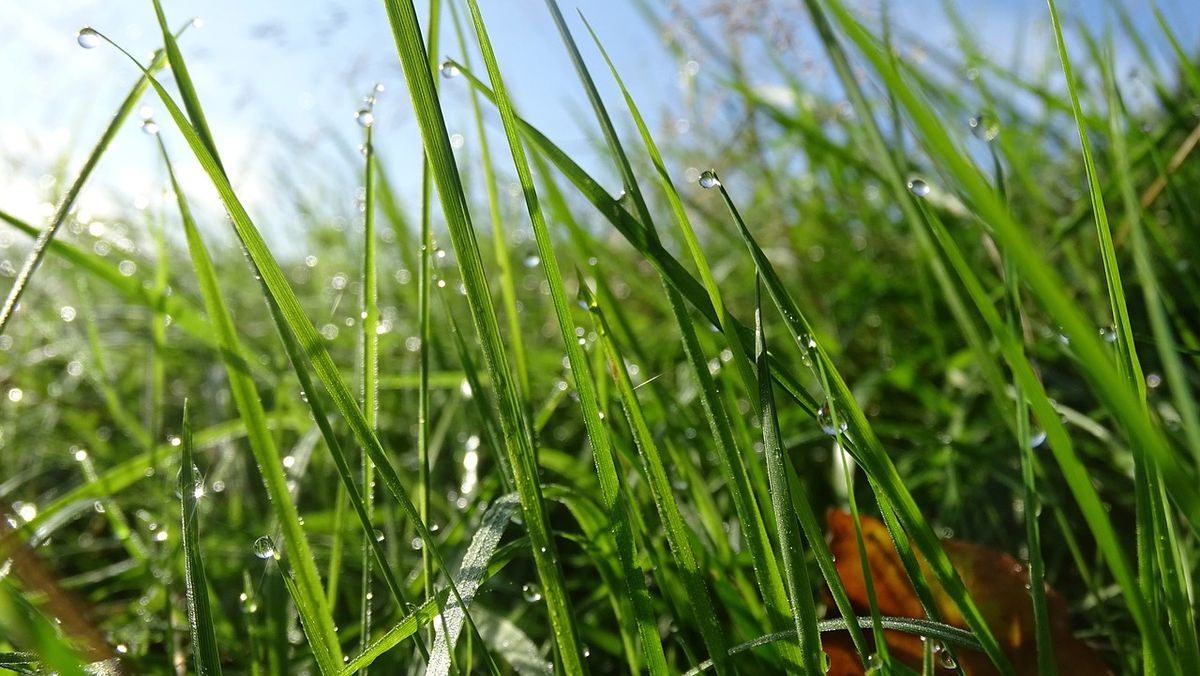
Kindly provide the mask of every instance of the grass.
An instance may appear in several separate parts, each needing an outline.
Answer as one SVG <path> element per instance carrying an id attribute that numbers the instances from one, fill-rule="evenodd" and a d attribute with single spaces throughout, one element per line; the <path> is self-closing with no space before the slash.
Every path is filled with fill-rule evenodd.
<path id="1" fill-rule="evenodd" d="M 374 46 L 403 67 L 409 98 L 373 90 L 360 114 L 362 209 L 348 230 L 331 229 L 320 202 L 297 191 L 287 206 L 309 217 L 301 256 L 270 246 L 220 163 L 221 128 L 209 126 L 202 103 L 220 98 L 191 82 L 185 53 L 155 0 L 163 51 L 127 71 L 139 79 L 40 227 L 1 210 L 11 288 L 1 316 L 0 521 L 0 670 L 76 673 L 118 660 L 130 672 L 376 673 L 425 668 L 429 673 L 821 672 L 821 637 L 844 634 L 861 662 L 886 673 L 933 672 L 933 661 L 964 650 L 986 653 L 999 673 L 1057 674 L 1065 668 L 1050 610 L 1065 601 L 1073 629 L 1117 673 L 1188 674 L 1200 667 L 1193 594 L 1200 515 L 1196 221 L 1198 60 L 1158 11 L 1154 35 L 1125 20 L 1102 32 L 1048 4 L 1048 70 L 1006 66 L 977 51 L 970 26 L 947 4 L 957 52 L 857 13 L 840 0 L 806 0 L 801 11 L 747 26 L 646 5 L 643 12 L 682 66 L 690 133 L 656 129 L 638 107 L 636 83 L 606 53 L 616 39 L 546 3 L 566 58 L 573 65 L 603 174 L 592 175 L 526 118 L 506 83 L 517 76 L 492 50 L 487 6 L 435 2 L 428 17 L 404 0 L 380 3 L 395 43 Z M 172 194 L 146 213 L 109 216 L 135 225 L 101 232 L 71 207 L 144 97 L 166 109 L 160 134 L 180 137 L 217 190 L 228 221 L 193 212 L 161 137 L 154 139 Z M 833 561 L 819 516 L 830 507 L 883 517 L 927 617 L 897 619 L 851 603 L 837 566 L 873 563 Z M 1013 553 L 1030 570 L 1032 663 L 1013 662 L 987 612 L 994 602 L 938 544 L 950 535 Z M 427 156 L 421 179 L 385 173 L 392 133 L 367 119 L 373 105 L 411 106 Z M 473 139 L 456 152 L 443 113 L 450 97 L 469 97 Z M 928 637 L 925 665 L 906 666 L 880 639 L 889 630 Z M 1143 61 L 1140 86 L 1121 77 L 1116 51 L 1126 46 Z M 801 38 L 830 79 L 804 72 L 791 38 Z M 408 182 L 420 183 L 420 204 L 401 203 Z M 512 176 L 521 200 L 505 201 L 501 186 Z M 444 35 L 457 53 L 440 66 Z M 622 100 L 600 95 L 610 77 Z"/>

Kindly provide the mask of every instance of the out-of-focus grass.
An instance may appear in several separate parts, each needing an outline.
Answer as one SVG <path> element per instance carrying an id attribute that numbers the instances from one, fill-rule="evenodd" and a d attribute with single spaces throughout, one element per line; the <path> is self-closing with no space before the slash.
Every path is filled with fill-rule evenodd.
<path id="1" fill-rule="evenodd" d="M 791 12 L 714 17 L 647 6 L 645 13 L 680 62 L 688 131 L 654 129 L 590 39 L 549 4 L 597 124 L 598 150 L 622 185 L 605 186 L 521 117 L 522 103 L 503 86 L 507 66 L 486 45 L 489 7 L 436 5 L 430 25 L 456 31 L 458 56 L 442 59 L 407 1 L 385 2 L 429 161 L 420 204 L 400 204 L 398 182 L 419 179 L 383 174 L 389 133 L 366 126 L 361 221 L 332 228 L 310 205 L 280 205 L 310 215 L 300 257 L 279 257 L 263 241 L 217 160 L 221 130 L 208 129 L 200 103 L 222 95 L 195 89 L 183 54 L 164 31 L 177 94 L 160 134 L 180 134 L 210 174 L 249 260 L 228 243 L 228 222 L 191 216 L 181 187 L 143 217 L 111 214 L 107 228 L 70 213 L 51 223 L 45 257 L 0 338 L 0 666 L 68 670 L 73 662 L 119 659 L 133 672 L 165 672 L 183 663 L 212 672 L 349 671 L 429 664 L 434 672 L 681 671 L 810 668 L 819 663 L 815 639 L 846 624 L 818 620 L 823 581 L 832 581 L 830 615 L 850 610 L 815 517 L 830 506 L 882 513 L 925 601 L 934 577 L 967 619 L 971 636 L 941 625 L 939 616 L 906 623 L 865 612 L 849 624 L 863 660 L 902 671 L 862 630 L 898 628 L 948 642 L 958 650 L 980 647 L 1008 666 L 935 537 L 953 535 L 1013 552 L 1066 598 L 1076 630 L 1117 672 L 1189 673 L 1199 664 L 1193 600 L 1200 453 L 1196 399 L 1199 177 L 1191 156 L 1200 123 L 1195 59 L 1163 20 L 1160 35 L 1089 33 L 1087 24 L 1045 15 L 1063 70 L 1028 72 L 997 63 L 976 50 L 970 28 L 949 6 L 957 47 L 922 44 L 922 38 L 886 24 L 882 30 L 837 0 L 812 1 Z M 449 144 L 437 90 L 455 88 L 474 101 L 475 136 L 457 151 Z M 1137 84 L 1120 77 L 1113 44 L 1166 44 L 1178 61 L 1165 69 L 1147 62 Z M 2 212 L 7 276 L 14 276 L 40 227 Z M 1046 612 L 1036 612 L 1041 674 L 1055 671 Z M 615 75 L 625 101 L 603 101 L 594 82 Z M 505 200 L 501 188 L 511 173 L 524 200 Z M 91 156 L 99 173 L 108 135 Z M 925 560 L 932 580 L 922 581 L 915 557 Z"/>

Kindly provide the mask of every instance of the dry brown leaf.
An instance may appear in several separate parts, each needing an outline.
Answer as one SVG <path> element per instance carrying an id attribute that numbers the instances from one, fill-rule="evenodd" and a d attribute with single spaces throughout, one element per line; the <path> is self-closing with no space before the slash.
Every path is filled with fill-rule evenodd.
<path id="1" fill-rule="evenodd" d="M 1037 673 L 1035 626 L 1026 567 L 1006 553 L 967 541 L 948 539 L 941 544 L 1018 674 Z M 861 517 L 862 532 L 879 609 L 882 614 L 914 618 L 925 617 L 918 598 L 906 574 L 885 525 L 875 518 Z M 831 509 L 827 514 L 830 546 L 840 578 L 856 611 L 866 614 L 870 609 L 851 514 Z M 1047 587 L 1051 632 L 1056 664 L 1062 673 L 1103 675 L 1111 672 L 1091 647 L 1072 636 L 1065 603 L 1053 590 Z M 890 655 L 915 668 L 920 668 L 923 646 L 919 637 L 897 632 L 885 632 Z M 863 674 L 863 668 L 845 636 L 830 636 L 825 643 L 839 674 Z M 917 558 L 933 590 L 934 600 L 944 622 L 963 629 L 968 629 L 955 605 L 935 581 L 923 558 Z M 986 656 L 977 651 L 956 650 L 960 665 L 967 674 L 984 676 L 998 673 Z M 938 674 L 952 674 L 952 670 L 938 668 Z"/>

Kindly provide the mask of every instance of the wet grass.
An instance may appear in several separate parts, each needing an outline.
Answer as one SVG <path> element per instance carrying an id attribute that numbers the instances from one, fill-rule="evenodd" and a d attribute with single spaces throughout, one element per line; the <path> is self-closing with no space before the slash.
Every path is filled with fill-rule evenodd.
<path id="1" fill-rule="evenodd" d="M 394 43 L 376 46 L 400 63 L 427 160 L 420 178 L 385 174 L 389 132 L 372 127 L 375 90 L 362 109 L 361 210 L 337 227 L 316 200 L 281 190 L 307 218 L 301 257 L 271 247 L 220 161 L 221 130 L 208 127 L 202 104 L 222 94 L 197 90 L 158 1 L 163 53 L 128 70 L 139 79 L 44 225 L 1 212 L 11 289 L 0 317 L 0 422 L 0 667 L 23 671 L 118 663 L 131 672 L 348 673 L 424 668 L 435 674 L 822 670 L 821 634 L 846 631 L 862 662 L 887 672 L 909 672 L 873 638 L 893 629 L 988 655 L 1002 674 L 1013 670 L 982 608 L 937 542 L 948 535 L 1010 551 L 1028 566 L 1040 674 L 1057 672 L 1044 579 L 1067 601 L 1074 629 L 1119 673 L 1188 674 L 1200 667 L 1192 588 L 1200 512 L 1197 305 L 1195 164 L 1200 71 L 1165 19 L 1147 36 L 1126 21 L 1114 32 L 1068 22 L 1051 1 L 1044 18 L 1056 67 L 1041 73 L 988 60 L 952 6 L 957 52 L 926 43 L 883 18 L 867 21 L 838 0 L 806 0 L 803 11 L 744 23 L 645 8 L 680 67 L 689 132 L 653 129 L 603 48 L 611 39 L 547 3 L 567 59 L 607 174 L 594 177 L 523 117 L 488 37 L 488 7 L 435 3 L 428 17 L 404 0 L 385 0 Z M 171 193 L 149 210 L 88 221 L 72 204 L 143 96 L 167 111 L 159 134 L 178 136 L 212 182 L 228 220 L 194 215 L 164 144 L 157 143 Z M 906 620 L 851 606 L 822 533 L 821 514 L 831 507 L 884 518 L 928 618 Z M 470 97 L 474 138 L 456 151 L 446 127 L 443 96 Z M 1135 81 L 1117 72 L 1118 48 L 1145 60 Z M 946 625 L 933 594 L 947 598 L 967 631 Z M 399 203 L 400 181 L 420 183 L 420 204 Z M 1164 69 L 1145 44 L 1169 45 L 1176 61 Z M 81 44 L 113 50 L 102 33 L 82 33 Z M 596 82 L 616 82 L 623 98 L 605 101 Z M 459 53 L 439 66 L 444 35 Z"/>

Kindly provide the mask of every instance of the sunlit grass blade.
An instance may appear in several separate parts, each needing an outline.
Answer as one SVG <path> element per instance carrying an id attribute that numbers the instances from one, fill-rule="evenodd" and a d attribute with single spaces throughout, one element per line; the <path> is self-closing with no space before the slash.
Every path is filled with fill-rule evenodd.
<path id="1" fill-rule="evenodd" d="M 282 462 L 272 434 L 266 424 L 266 415 L 256 386 L 244 367 L 246 361 L 232 316 L 225 301 L 212 260 L 194 222 L 186 199 L 160 140 L 160 146 L 176 198 L 194 270 L 213 326 L 221 346 L 220 352 L 236 407 L 246 424 L 249 444 L 284 536 L 284 546 L 295 572 L 295 580 L 289 583 L 289 590 L 296 590 L 300 597 L 296 599 L 297 610 L 311 615 L 303 618 L 313 652 L 323 672 L 341 661 L 341 650 L 313 556 L 295 504 L 289 492 Z"/>
<path id="2" fill-rule="evenodd" d="M 505 529 L 512 516 L 519 507 L 519 498 L 514 494 L 507 494 L 491 503 L 469 545 L 461 563 L 458 583 L 460 596 L 467 605 L 473 601 Z M 435 639 L 427 673 L 436 676 L 446 676 L 451 670 L 451 655 L 461 633 L 463 622 L 463 607 L 456 605 L 457 601 L 450 601 L 443 613 L 444 623 L 434 621 Z"/>
<path id="3" fill-rule="evenodd" d="M 926 620 L 897 617 L 884 617 L 883 626 L 889 630 L 901 632 L 924 638 L 929 645 L 939 640 L 943 645 L 980 650 L 981 646 L 972 634 L 952 626 Z M 750 641 L 736 645 L 729 650 L 729 656 L 745 652 L 759 646 L 779 641 L 796 640 L 796 630 L 786 630 L 762 636 Z M 847 630 L 847 622 L 842 618 L 817 622 L 817 629 L 821 633 Z M 686 672 L 684 676 L 696 676 L 713 667 L 712 661 L 706 661 Z M 859 618 L 858 623 L 861 628 L 869 628 L 872 622 L 871 618 Z M 823 668 L 816 673 L 826 673 Z"/>
<path id="4" fill-rule="evenodd" d="M 1012 671 L 999 645 L 909 492 L 855 399 L 822 346 L 814 339 L 811 324 L 795 304 L 770 261 L 754 239 L 723 184 L 713 173 L 711 185 L 719 190 L 762 278 L 789 331 L 800 338 L 821 376 L 827 395 L 826 409 L 832 429 L 840 431 L 843 413 L 852 436 L 860 442 L 856 459 L 883 493 L 881 497 L 897 510 L 905 530 L 926 557 L 943 588 L 958 606 L 968 624 L 977 635 L 987 654 L 1002 671 Z M 903 535 L 893 531 L 893 537 L 900 539 Z"/>
<path id="5" fill-rule="evenodd" d="M 69 215 L 81 190 L 119 130 L 147 89 L 148 76 L 142 76 L 133 86 L 88 156 L 75 179 L 61 200 L 47 227 L 40 232 L 21 269 L 17 274 L 0 310 L 0 334 L 4 333 L 33 274 L 47 253 L 55 236 Z M 166 54 L 161 51 L 156 53 L 147 67 L 149 73 L 157 72 L 167 61 Z"/>
<path id="6" fill-rule="evenodd" d="M 688 592 L 687 600 L 706 646 L 719 672 L 725 670 L 725 641 L 716 617 L 712 597 L 702 568 L 692 545 L 690 534 L 674 498 L 666 467 L 639 401 L 625 365 L 625 358 L 612 338 L 606 317 L 607 309 L 599 303 L 584 281 L 580 279 L 580 293 L 594 316 L 594 322 L 602 348 L 608 356 L 609 370 L 616 382 L 619 396 L 634 438 L 652 496 L 664 527 L 673 558 Z"/>
<path id="7" fill-rule="evenodd" d="M 787 598 L 777 561 L 770 548 L 761 510 L 748 478 L 746 464 L 729 423 L 728 414 L 719 395 L 698 340 L 695 326 L 689 316 L 682 296 L 666 278 L 662 282 L 674 320 L 679 329 L 691 375 L 700 384 L 700 399 L 717 448 L 747 545 L 755 562 L 754 571 L 762 594 L 768 622 L 773 626 L 786 620 L 789 615 Z M 546 0 L 549 10 L 591 104 L 613 160 L 617 163 L 626 192 L 630 196 L 643 230 L 645 241 L 658 243 L 659 239 L 643 195 L 613 125 L 575 43 L 554 0 Z M 799 662 L 799 655 L 794 646 L 782 645 L 779 650 L 791 667 Z"/>
<path id="8" fill-rule="evenodd" d="M 664 674 L 668 670 L 642 573 L 638 565 L 630 523 L 628 498 L 623 488 L 613 447 L 607 428 L 601 419 L 596 386 L 588 359 L 579 343 L 564 283 L 517 125 L 512 103 L 505 86 L 476 0 L 468 0 L 473 25 L 494 92 L 515 166 L 524 195 L 538 250 L 540 264 L 545 274 L 564 347 L 566 351 L 600 482 L 601 497 L 612 521 L 613 534 L 628 596 L 633 607 L 642 649 L 650 674 Z"/>
<path id="9" fill-rule="evenodd" d="M 182 511 L 181 534 L 188 616 L 191 629 L 192 644 L 191 649 L 196 673 L 204 676 L 221 674 L 220 660 L 215 632 L 216 623 L 209 600 L 209 588 L 199 541 L 198 516 L 199 501 L 203 494 L 203 479 L 196 473 L 192 430 L 187 405 L 185 401 L 181 434 L 181 459 L 178 486 Z"/>
<path id="10" fill-rule="evenodd" d="M 784 576 L 789 591 L 792 615 L 803 660 L 803 668 L 809 673 L 820 673 L 826 671 L 817 624 L 817 614 L 808 577 L 807 565 L 796 527 L 796 518 L 792 511 L 791 476 L 785 469 L 784 451 L 781 447 L 778 418 L 772 389 L 758 280 L 756 275 L 755 299 L 756 358 L 764 453 Z"/>
<path id="11" fill-rule="evenodd" d="M 420 34 L 415 7 L 400 0 L 386 0 L 387 12 L 425 146 L 465 287 L 472 318 L 498 399 L 501 426 L 512 465 L 535 563 L 541 580 L 555 636 L 556 653 L 566 672 L 575 673 L 584 670 L 579 637 L 543 501 L 532 441 L 526 419 L 500 335 L 495 309 L 489 290 L 478 245 L 466 206 L 466 197 L 458 174 L 423 41 Z"/>

